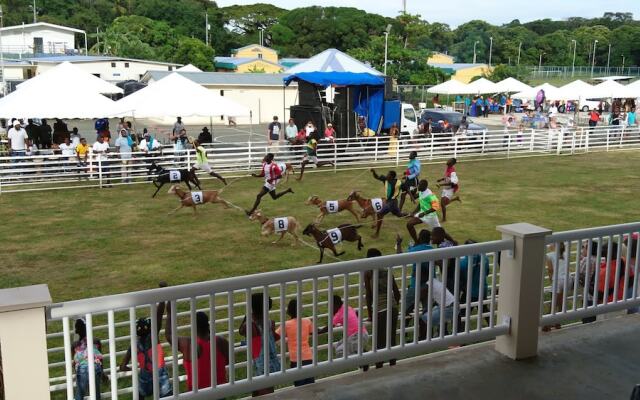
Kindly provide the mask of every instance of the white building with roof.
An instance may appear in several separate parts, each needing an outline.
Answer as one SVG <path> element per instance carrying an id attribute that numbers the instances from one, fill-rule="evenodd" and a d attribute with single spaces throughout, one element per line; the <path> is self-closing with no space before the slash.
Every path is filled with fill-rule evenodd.
<path id="1" fill-rule="evenodd" d="M 0 50 L 6 55 L 13 55 L 19 58 L 26 56 L 46 55 L 57 54 L 74 54 L 83 51 L 86 53 L 86 31 L 74 28 L 42 22 L 18 25 L 4 27 L 0 29 L 2 37 L 2 46 Z M 77 46 L 76 36 L 82 36 L 81 44 L 83 48 L 79 49 Z"/>
<path id="2" fill-rule="evenodd" d="M 281 122 L 286 123 L 289 117 L 289 110 L 291 106 L 298 104 L 297 84 L 293 83 L 287 87 L 284 86 L 283 79 L 288 74 L 276 73 L 272 74 L 264 73 L 247 74 L 228 72 L 185 72 L 179 71 L 178 73 L 191 80 L 223 96 L 227 97 L 250 109 L 253 117 L 240 117 L 235 121 L 239 124 L 258 123 L 268 123 L 272 121 L 273 116 L 278 116 Z M 142 77 L 142 82 L 151 84 L 171 73 L 167 71 L 150 71 Z M 223 119 L 213 122 L 226 123 Z"/>

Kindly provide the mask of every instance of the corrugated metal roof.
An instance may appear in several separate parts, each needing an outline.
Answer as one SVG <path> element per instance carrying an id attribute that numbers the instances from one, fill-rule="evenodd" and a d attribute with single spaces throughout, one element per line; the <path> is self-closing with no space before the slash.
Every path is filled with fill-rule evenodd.
<path id="1" fill-rule="evenodd" d="M 84 33 L 86 31 L 75 28 L 58 25 L 44 22 L 38 22 L 34 23 L 21 25 L 17 25 L 0 28 L 0 30 L 4 32 L 7 31 L 28 29 L 32 28 L 41 27 L 46 27 L 55 29 L 64 30 L 76 33 Z"/>
<path id="2" fill-rule="evenodd" d="M 135 62 L 176 66 L 181 66 L 181 64 L 149 60 L 144 60 L 127 58 L 110 56 L 77 55 L 51 55 L 53 56 L 32 57 L 24 59 L 33 63 L 43 62 L 41 63 L 61 63 L 67 61 L 72 63 L 77 62 L 89 62 L 112 61 L 116 61 Z"/>
<path id="3" fill-rule="evenodd" d="M 268 73 L 240 73 L 218 72 L 175 72 L 197 83 L 205 86 L 210 85 L 245 86 L 273 86 L 282 87 L 284 78 L 287 74 L 278 73 L 274 74 Z M 154 80 L 159 80 L 171 73 L 170 71 L 150 71 L 144 76 L 145 80 L 153 79 Z"/>

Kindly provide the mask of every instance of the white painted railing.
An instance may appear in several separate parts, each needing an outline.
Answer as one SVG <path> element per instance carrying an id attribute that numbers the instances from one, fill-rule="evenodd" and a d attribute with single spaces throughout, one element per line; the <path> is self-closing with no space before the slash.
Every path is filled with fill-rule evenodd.
<path id="1" fill-rule="evenodd" d="M 334 162 L 334 170 L 366 168 L 376 165 L 403 166 L 410 152 L 416 150 L 423 161 L 437 161 L 452 157 L 463 159 L 488 159 L 526 157 L 540 155 L 567 155 L 597 151 L 627 150 L 640 148 L 640 132 L 636 126 L 631 128 L 606 126 L 595 128 L 566 128 L 535 130 L 486 131 L 470 136 L 438 136 L 426 138 L 404 138 L 397 142 L 390 142 L 387 137 L 348 139 L 338 139 L 334 143 L 320 142 L 318 153 L 319 159 Z M 76 157 L 64 157 L 60 155 L 40 155 L 17 157 L 0 157 L 0 193 L 41 190 L 93 187 L 147 182 L 149 175 L 148 167 L 153 160 L 167 168 L 191 167 L 195 162 L 194 149 L 175 153 L 172 148 L 166 148 L 161 152 L 146 153 L 138 152 L 125 164 L 117 153 L 112 153 L 105 161 L 91 155 L 86 165 L 79 165 Z M 214 169 L 228 176 L 245 176 L 258 167 L 267 151 L 276 154 L 276 161 L 292 163 L 297 169 L 305 152 L 304 146 L 275 143 L 270 146 L 266 143 L 245 142 L 243 143 L 217 144 L 208 147 L 209 160 Z M 326 167 L 317 171 L 327 171 Z"/>
<path id="2" fill-rule="evenodd" d="M 512 241 L 504 240 L 494 242 L 360 260 L 247 276 L 51 305 L 48 341 L 56 346 L 49 349 L 51 390 L 66 392 L 66 397 L 71 399 L 75 390 L 71 365 L 71 328 L 74 318 L 85 317 L 90 338 L 101 338 L 104 349 L 104 371 L 111 379 L 110 390 L 104 390 L 102 398 L 116 398 L 120 395 L 138 391 L 136 374 L 117 373 L 114 368 L 129 346 L 136 349 L 135 320 L 141 316 L 150 316 L 153 327 L 163 323 L 155 316 L 156 304 L 170 300 L 173 319 L 170 328 L 175 334 L 195 337 L 195 313 L 202 310 L 210 316 L 211 337 L 218 335 L 225 337 L 229 344 L 228 383 L 184 394 L 179 383 L 184 379 L 180 366 L 182 357 L 176 347 L 163 343 L 159 334 L 153 337 L 153 343 L 162 343 L 170 350 L 166 365 L 171 366 L 174 395 L 184 398 L 205 398 L 230 396 L 313 376 L 332 374 L 366 364 L 421 354 L 432 349 L 490 339 L 507 332 L 508 327 L 497 320 L 498 251 L 512 250 Z M 263 316 L 283 323 L 288 300 L 297 299 L 298 313 L 312 320 L 314 327 L 325 325 L 329 327 L 326 337 L 314 331 L 312 338 L 313 364 L 289 369 L 286 364 L 287 348 L 283 335 L 279 342 L 280 350 L 277 355 L 283 368 L 255 377 L 251 333 L 245 340 L 237 331 L 244 315 L 252 315 L 251 296 L 255 293 L 268 293 L 273 298 L 274 308 Z M 359 319 L 357 347 L 352 354 L 337 354 L 334 343 L 345 335 L 347 327 L 332 328 L 333 294 L 337 294 L 356 309 L 359 316 L 365 316 L 365 271 L 373 270 L 372 320 Z M 420 304 L 419 291 L 407 294 L 413 262 L 428 263 L 428 276 L 421 277 L 421 268 L 416 269 L 416 282 L 427 281 L 423 287 L 431 288 L 435 279 L 448 282 L 455 299 L 451 316 L 441 313 L 438 320 L 427 318 L 421 334 L 419 324 L 412 323 L 422 314 L 431 315 L 443 298 L 436 297 L 428 288 L 428 300 L 423 309 L 408 307 L 407 303 Z M 396 278 L 401 296 L 398 308 L 412 314 L 412 319 L 399 318 L 396 325 L 391 323 L 392 279 Z M 464 256 L 478 257 L 480 272 L 476 274 L 470 267 L 467 276 L 460 275 L 460 261 Z M 379 323 L 378 295 L 386 295 L 387 301 L 386 324 Z M 378 293 L 379 271 L 389 271 L 386 293 Z M 386 338 L 384 345 L 375 347 L 380 335 Z M 361 333 L 368 329 L 371 341 Z M 472 291 L 472 283 L 480 286 Z M 477 298 L 472 297 L 471 292 L 478 293 Z M 154 398 L 158 398 L 157 386 Z"/>
<path id="3" fill-rule="evenodd" d="M 640 247 L 638 243 L 640 232 L 640 222 L 621 225 L 572 231 L 551 235 L 546 238 L 548 245 L 547 259 L 555 259 L 557 267 L 545 272 L 551 285 L 546 290 L 546 297 L 550 298 L 549 307 L 544 307 L 541 324 L 545 326 L 579 320 L 588 321 L 590 317 L 607 312 L 635 309 L 640 305 L 640 296 L 638 292 L 638 277 L 640 257 Z"/>

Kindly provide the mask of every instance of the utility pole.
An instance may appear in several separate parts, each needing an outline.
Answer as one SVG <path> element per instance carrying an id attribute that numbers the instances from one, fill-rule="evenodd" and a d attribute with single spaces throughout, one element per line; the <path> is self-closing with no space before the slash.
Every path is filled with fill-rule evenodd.
<path id="1" fill-rule="evenodd" d="M 625 58 L 625 56 L 624 55 L 620 56 L 622 57 L 622 68 L 621 75 L 624 75 Z"/>
<path id="2" fill-rule="evenodd" d="M 489 59 L 488 64 L 490 68 L 491 66 L 492 56 L 493 38 L 494 37 L 490 37 L 490 44 L 489 55 Z"/>
<path id="3" fill-rule="evenodd" d="M 406 14 L 407 12 L 407 0 L 403 0 L 403 14 Z"/>
<path id="4" fill-rule="evenodd" d="M 607 74 L 609 74 L 610 61 L 611 53 L 611 49 L 612 47 L 611 42 L 608 47 L 608 51 L 607 66 Z"/>
<path id="5" fill-rule="evenodd" d="M 575 73 L 575 64 L 576 54 L 577 42 L 576 40 L 572 40 L 572 41 L 574 45 L 573 57 L 572 68 L 572 78 L 574 77 Z"/>
<path id="6" fill-rule="evenodd" d="M 37 13 L 36 4 L 36 0 L 33 0 L 33 23 L 37 23 Z"/>
<path id="7" fill-rule="evenodd" d="M 387 73 L 388 55 L 388 38 L 393 25 L 389 24 L 386 28 L 384 32 L 385 38 L 385 43 L 384 64 L 384 74 L 386 77 Z"/>
<path id="8" fill-rule="evenodd" d="M 96 30 L 96 34 L 97 44 L 96 46 L 98 55 L 100 55 L 100 46 L 99 31 L 99 27 L 97 27 Z"/>
<path id="9" fill-rule="evenodd" d="M 205 42 L 208 47 L 209 45 L 209 29 L 208 16 L 208 12 L 206 12 L 205 15 Z"/>
<path id="10" fill-rule="evenodd" d="M 476 58 L 477 54 L 476 51 L 476 47 L 479 42 L 479 41 L 476 40 L 474 43 L 473 50 L 473 64 L 476 64 Z"/>
<path id="11" fill-rule="evenodd" d="M 596 40 L 594 40 L 593 50 L 592 61 L 591 74 L 591 78 L 593 78 L 594 74 L 595 59 L 596 53 L 595 55 L 596 50 L 596 46 L 598 42 L 597 38 Z"/>
<path id="12" fill-rule="evenodd" d="M 6 94 L 6 85 L 4 65 L 4 59 L 3 52 L 4 50 L 2 46 L 2 34 L 1 29 L 3 26 L 3 13 L 2 6 L 0 3 L 0 66 L 1 82 L 2 86 L 0 90 L 3 96 Z"/>
<path id="13" fill-rule="evenodd" d="M 520 61 L 521 53 L 522 42 L 520 42 L 519 45 L 518 50 L 517 65 L 520 65 Z"/>

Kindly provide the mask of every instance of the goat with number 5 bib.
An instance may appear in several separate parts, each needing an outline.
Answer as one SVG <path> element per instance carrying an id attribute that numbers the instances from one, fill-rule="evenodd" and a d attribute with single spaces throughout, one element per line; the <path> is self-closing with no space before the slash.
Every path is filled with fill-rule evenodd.
<path id="1" fill-rule="evenodd" d="M 338 213 L 345 210 L 349 211 L 356 219 L 356 221 L 359 221 L 358 215 L 353 208 L 354 207 L 353 200 L 347 199 L 338 200 L 334 201 L 329 201 L 323 202 L 319 197 L 314 195 L 309 197 L 305 202 L 305 204 L 310 205 L 314 205 L 318 207 L 320 211 L 320 213 L 316 219 L 317 224 L 321 223 L 325 216 L 329 214 Z"/>
<path id="2" fill-rule="evenodd" d="M 262 224 L 261 235 L 266 237 L 272 234 L 280 234 L 280 237 L 271 244 L 277 244 L 285 235 L 287 233 L 291 234 L 295 239 L 291 246 L 295 246 L 300 239 L 297 234 L 297 230 L 299 225 L 295 217 L 289 217 L 269 218 L 263 215 L 262 210 L 255 210 L 248 219 L 254 221 L 258 221 Z"/>
<path id="3" fill-rule="evenodd" d="M 361 227 L 361 225 L 353 226 L 355 225 L 344 224 L 340 225 L 336 228 L 325 231 L 320 230 L 315 224 L 310 224 L 304 229 L 303 234 L 313 237 L 315 239 L 320 251 L 320 258 L 319 263 L 322 263 L 325 248 L 331 250 L 336 257 L 344 254 L 344 251 L 338 253 L 335 246 L 342 241 L 357 242 L 359 251 L 363 248 L 362 238 L 356 230 Z"/>
<path id="4" fill-rule="evenodd" d="M 172 214 L 184 207 L 192 207 L 195 215 L 197 206 L 208 203 L 222 203 L 226 208 L 230 208 L 230 204 L 219 196 L 219 191 L 214 190 L 206 191 L 199 191 L 189 192 L 182 190 L 178 185 L 174 185 L 169 189 L 168 193 L 176 194 L 176 196 L 180 198 L 181 205 L 169 213 Z"/>

